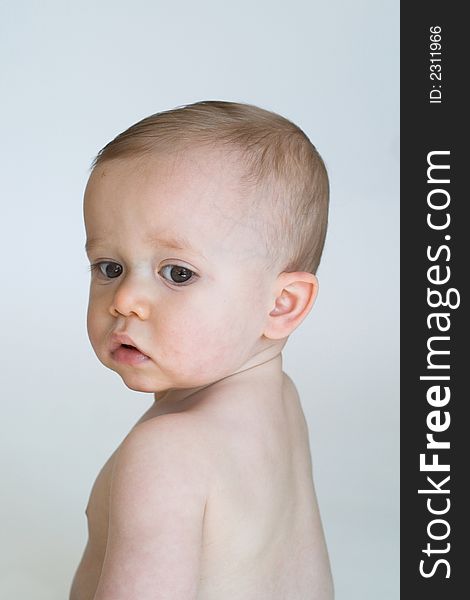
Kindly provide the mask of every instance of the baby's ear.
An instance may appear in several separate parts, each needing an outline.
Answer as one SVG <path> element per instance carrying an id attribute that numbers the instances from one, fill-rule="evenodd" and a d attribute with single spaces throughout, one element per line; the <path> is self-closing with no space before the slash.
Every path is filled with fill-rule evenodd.
<path id="1" fill-rule="evenodd" d="M 269 314 L 267 324 L 263 335 L 270 339 L 281 339 L 287 337 L 294 331 L 307 315 L 310 311 L 316 298 L 319 286 L 316 276 L 311 273 L 298 271 L 300 272 L 284 272 L 279 275 L 276 281 L 275 290 L 275 301 L 274 306 Z"/>

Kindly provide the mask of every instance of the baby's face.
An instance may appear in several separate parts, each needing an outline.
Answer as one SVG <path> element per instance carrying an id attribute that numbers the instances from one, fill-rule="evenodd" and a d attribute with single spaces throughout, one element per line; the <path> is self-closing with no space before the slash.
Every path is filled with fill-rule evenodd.
<path id="1" fill-rule="evenodd" d="M 272 294 L 275 274 L 268 270 L 264 246 L 251 207 L 249 195 L 241 193 L 238 184 L 241 168 L 219 152 L 208 149 L 188 152 L 178 158 L 158 155 L 144 160 L 122 159 L 105 162 L 94 170 L 85 190 L 84 213 L 90 263 L 98 266 L 92 271 L 87 322 L 89 338 L 100 361 L 121 376 L 128 387 L 139 391 L 153 392 L 206 385 L 239 369 L 264 346 L 263 331 L 274 300 Z M 111 351 L 113 332 L 126 332 L 148 359 L 136 364 L 120 362 Z"/>

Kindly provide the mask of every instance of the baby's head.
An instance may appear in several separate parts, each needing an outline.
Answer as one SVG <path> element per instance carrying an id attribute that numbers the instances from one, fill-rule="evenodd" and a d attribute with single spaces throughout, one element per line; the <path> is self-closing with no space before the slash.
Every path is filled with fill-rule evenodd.
<path id="1" fill-rule="evenodd" d="M 290 334 L 310 312 L 318 287 L 315 275 L 321 256 L 327 227 L 328 179 L 323 161 L 305 134 L 286 118 L 251 105 L 208 100 L 147 117 L 120 134 L 96 155 L 85 193 L 84 208 L 88 255 L 93 265 L 87 323 L 90 341 L 101 362 L 121 375 L 129 388 L 150 392 L 202 386 L 269 359 L 279 353 Z M 125 332 L 148 358 L 136 364 L 121 362 L 113 349 L 114 333 Z"/>

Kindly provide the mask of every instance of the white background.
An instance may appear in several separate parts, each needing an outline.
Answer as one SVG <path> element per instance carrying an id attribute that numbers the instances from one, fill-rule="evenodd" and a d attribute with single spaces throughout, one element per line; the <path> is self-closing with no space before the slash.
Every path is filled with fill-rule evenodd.
<path id="1" fill-rule="evenodd" d="M 313 311 L 290 339 L 284 351 L 284 368 L 297 384 L 309 424 L 316 486 L 335 580 L 337 600 L 389 600 L 398 598 L 398 318 L 399 282 L 398 278 L 399 58 L 399 4 L 391 0 L 334 1 L 294 0 L 287 2 L 238 0 L 232 3 L 208 0 L 170 4 L 153 1 L 14 1 L 0 4 L 1 96 L 2 268 L 1 423 L 0 427 L 1 511 L 0 597 L 21 600 L 65 600 L 86 540 L 85 507 L 94 478 L 102 464 L 154 398 L 128 389 L 116 373 L 106 369 L 95 356 L 86 335 L 86 312 L 89 278 L 82 213 L 82 196 L 92 158 L 105 143 L 136 121 L 155 112 L 198 100 L 215 99 L 248 102 L 278 112 L 302 127 L 325 159 L 331 180 L 330 227 L 319 272 L 320 293 Z"/>

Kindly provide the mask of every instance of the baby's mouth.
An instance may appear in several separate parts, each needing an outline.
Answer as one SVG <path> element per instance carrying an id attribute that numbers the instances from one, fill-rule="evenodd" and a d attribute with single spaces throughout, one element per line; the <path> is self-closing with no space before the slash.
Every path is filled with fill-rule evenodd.
<path id="1" fill-rule="evenodd" d="M 147 356 L 136 347 L 131 345 L 126 344 L 122 344 L 120 347 L 120 348 L 124 348 L 128 350 L 132 351 L 148 358 Z"/>
<path id="2" fill-rule="evenodd" d="M 122 344 L 112 352 L 113 359 L 120 363 L 137 366 L 141 364 L 150 360 L 148 356 L 144 354 L 134 346 L 127 344 Z"/>
<path id="3" fill-rule="evenodd" d="M 111 345 L 110 350 L 113 355 L 117 353 L 125 355 L 132 355 L 144 357 L 149 358 L 133 343 L 133 339 L 130 336 L 123 332 L 113 334 L 111 341 Z"/>
<path id="4" fill-rule="evenodd" d="M 130 351 L 136 352 L 145 356 L 137 347 L 130 345 L 126 344 L 122 344 L 118 349 L 124 349 Z"/>

